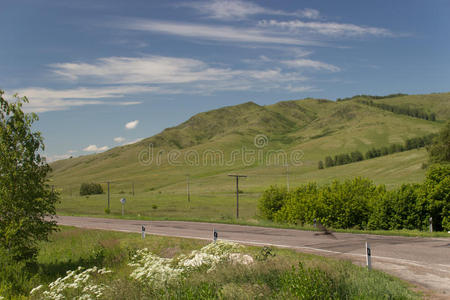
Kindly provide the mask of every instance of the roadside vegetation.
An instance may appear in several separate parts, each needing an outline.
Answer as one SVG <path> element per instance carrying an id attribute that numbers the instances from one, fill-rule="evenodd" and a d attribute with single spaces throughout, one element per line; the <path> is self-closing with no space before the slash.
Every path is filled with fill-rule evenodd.
<path id="1" fill-rule="evenodd" d="M 427 230 L 432 219 L 433 229 L 437 231 L 450 230 L 450 164 L 430 166 L 425 181 L 421 184 L 403 184 L 399 188 L 388 191 L 384 185 L 376 185 L 370 180 L 360 177 L 342 182 L 334 181 L 330 184 L 320 186 L 315 183 L 305 184 L 290 192 L 284 187 L 273 186 L 265 191 L 259 202 L 259 207 L 261 214 L 264 218 L 278 222 L 304 225 L 318 222 L 328 227 L 343 229 L 384 230 L 399 230 L 403 229 L 414 230 Z"/>
<path id="2" fill-rule="evenodd" d="M 1 271 L 0 295 L 6 298 L 23 299 L 171 299 L 325 299 L 333 298 L 346 299 L 419 299 L 420 296 L 411 291 L 406 283 L 376 270 L 368 272 L 366 268 L 356 266 L 348 261 L 340 261 L 283 249 L 252 247 L 248 247 L 219 240 L 216 244 L 198 240 L 152 236 L 143 239 L 137 234 L 89 230 L 64 227 L 60 231 L 52 235 L 48 244 L 42 241 L 35 265 L 16 265 L 8 264 Z M 4 276 L 8 274 L 17 276 Z"/>

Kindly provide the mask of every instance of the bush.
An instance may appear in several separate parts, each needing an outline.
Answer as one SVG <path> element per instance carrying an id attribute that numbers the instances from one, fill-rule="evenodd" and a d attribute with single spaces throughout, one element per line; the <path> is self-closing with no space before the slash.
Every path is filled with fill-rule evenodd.
<path id="1" fill-rule="evenodd" d="M 429 218 L 432 217 L 434 231 L 450 230 L 450 165 L 432 165 L 423 184 L 405 184 L 394 190 L 388 192 L 383 185 L 377 186 L 370 180 L 363 178 L 357 178 L 343 182 L 335 181 L 329 185 L 318 187 L 316 183 L 304 184 L 289 194 L 284 189 L 272 187 L 264 192 L 263 196 L 259 201 L 259 207 L 263 216 L 270 220 L 294 224 L 313 224 L 315 219 L 324 225 L 335 228 L 379 229 L 386 230 L 412 229 L 427 230 L 429 223 Z"/>
<path id="2" fill-rule="evenodd" d="M 418 204 L 421 208 L 423 217 L 423 226 L 425 229 L 428 225 L 428 221 L 429 217 L 432 217 L 434 230 L 438 231 L 443 230 L 450 230 L 450 164 L 444 165 L 434 165 L 430 167 L 418 198 Z"/>
<path id="3" fill-rule="evenodd" d="M 259 209 L 263 217 L 264 217 L 272 221 L 274 213 L 281 209 L 288 194 L 286 187 L 271 186 L 268 190 L 264 191 L 264 192 L 259 202 Z"/>
<path id="4" fill-rule="evenodd" d="M 324 169 L 324 166 L 323 161 L 319 161 L 318 164 L 318 169 Z"/>
<path id="5" fill-rule="evenodd" d="M 103 193 L 103 189 L 101 185 L 97 183 L 82 183 L 80 189 L 80 194 L 81 196 L 88 195 L 92 195 L 101 194 Z"/>
<path id="6" fill-rule="evenodd" d="M 434 140 L 433 140 L 431 145 L 427 149 L 429 153 L 429 159 L 431 163 L 450 163 L 450 120 Z"/>
<path id="7" fill-rule="evenodd" d="M 19 295 L 25 295 L 33 286 L 35 280 L 36 282 L 36 276 L 32 274 L 32 267 L 35 266 L 34 261 L 16 261 L 7 250 L 0 248 L 0 296 L 6 297 L 7 299 Z"/>
<path id="8" fill-rule="evenodd" d="M 397 230 L 400 229 L 420 229 L 422 226 L 422 219 L 426 217 L 423 214 L 417 204 L 418 196 L 419 195 L 421 186 L 417 184 L 404 184 L 399 189 L 387 192 L 381 197 L 380 201 L 376 202 L 372 213 L 369 220 L 368 227 L 370 229 Z"/>
<path id="9" fill-rule="evenodd" d="M 285 199 L 284 204 L 274 215 L 274 220 L 278 222 L 287 222 L 293 224 L 300 224 L 309 223 L 311 224 L 313 219 L 317 217 L 318 209 L 317 200 L 319 192 L 318 186 L 314 183 L 308 183 L 297 188 L 290 196 Z"/>

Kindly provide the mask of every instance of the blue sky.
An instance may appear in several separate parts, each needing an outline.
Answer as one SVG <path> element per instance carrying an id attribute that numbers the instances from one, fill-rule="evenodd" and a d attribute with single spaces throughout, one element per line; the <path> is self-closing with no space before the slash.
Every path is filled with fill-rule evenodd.
<path id="1" fill-rule="evenodd" d="M 10 99 L 15 92 L 30 98 L 25 110 L 37 112 L 41 118 L 35 127 L 43 133 L 49 160 L 98 152 L 156 134 L 165 128 L 179 124 L 198 112 L 249 101 L 263 105 L 285 100 L 309 97 L 333 99 L 361 94 L 382 95 L 399 92 L 412 94 L 450 91 L 450 1 L 441 0 L 427 1 L 334 1 L 157 1 L 132 1 L 0 0 L 0 86 Z"/>

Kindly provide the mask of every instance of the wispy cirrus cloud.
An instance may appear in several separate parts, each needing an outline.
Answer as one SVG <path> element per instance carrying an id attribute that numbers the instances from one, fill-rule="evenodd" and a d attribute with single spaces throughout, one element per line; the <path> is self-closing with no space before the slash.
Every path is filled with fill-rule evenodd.
<path id="1" fill-rule="evenodd" d="M 151 32 L 205 40 L 247 43 L 275 44 L 294 45 L 304 45 L 317 46 L 324 45 L 323 43 L 313 39 L 303 39 L 288 33 L 273 32 L 268 30 L 264 30 L 260 28 L 247 27 L 225 26 L 206 24 L 183 23 L 144 19 L 124 19 L 121 21 L 108 24 L 113 27 L 117 27 L 124 29 Z"/>
<path id="2" fill-rule="evenodd" d="M 276 10 L 265 7 L 262 6 L 253 2 L 237 0 L 213 0 L 211 1 L 198 1 L 181 3 L 176 6 L 188 7 L 194 9 L 204 16 L 214 19 L 227 20 L 242 20 L 254 15 L 268 15 L 291 16 L 302 17 L 304 18 L 315 19 L 319 18 L 320 14 L 318 10 L 307 8 L 289 12 L 281 10 Z"/>
<path id="3" fill-rule="evenodd" d="M 141 86 L 103 86 L 99 87 L 81 87 L 69 89 L 55 89 L 35 87 L 26 88 L 15 90 L 14 92 L 28 97 L 30 102 L 24 105 L 24 111 L 42 112 L 62 110 L 73 107 L 88 105 L 98 105 L 102 104 L 113 105 L 136 105 L 142 103 L 138 101 L 128 101 L 124 100 L 116 101 L 105 101 L 101 99 L 114 98 L 121 98 L 127 95 L 139 93 L 143 93 L 156 91 L 157 87 Z"/>
<path id="4" fill-rule="evenodd" d="M 325 63 L 320 61 L 313 60 L 307 59 L 297 59 L 293 60 L 286 60 L 282 61 L 282 63 L 289 67 L 294 68 L 311 68 L 317 70 L 324 70 L 332 72 L 336 72 L 340 71 L 340 68 L 334 65 Z"/>
<path id="5" fill-rule="evenodd" d="M 355 37 L 368 36 L 391 37 L 397 36 L 393 32 L 385 28 L 364 26 L 352 24 L 329 22 L 307 22 L 299 20 L 286 21 L 270 20 L 263 20 L 258 23 L 260 27 L 269 28 L 275 28 L 287 30 L 293 33 L 298 32 L 304 32 L 334 37 Z"/>
<path id="6" fill-rule="evenodd" d="M 41 112 L 63 110 L 72 107 L 88 105 L 116 105 L 125 106 L 141 104 L 141 101 L 132 101 L 124 99 L 141 94 L 175 94 L 184 93 L 209 95 L 215 91 L 257 90 L 275 88 L 281 90 L 293 91 L 286 85 L 309 80 L 303 73 L 305 69 L 310 68 L 321 71 L 327 71 L 336 72 L 340 70 L 338 67 L 318 61 L 298 58 L 282 61 L 264 56 L 258 57 L 262 64 L 253 68 L 215 67 L 201 60 L 189 58 L 148 55 L 140 57 L 110 57 L 100 58 L 91 63 L 83 62 L 74 62 L 58 63 L 50 65 L 53 71 L 68 82 L 78 85 L 88 84 L 90 87 L 80 87 L 65 89 L 57 89 L 33 87 L 16 90 L 20 95 L 27 95 L 31 102 L 24 107 L 28 111 Z M 302 52 L 301 55 L 309 55 L 311 52 Z M 287 69 L 298 69 L 293 72 Z"/>
<path id="7" fill-rule="evenodd" d="M 298 93 L 310 91 L 317 91 L 319 90 L 311 86 L 298 86 L 288 85 L 286 89 L 292 92 Z"/>
<path id="8" fill-rule="evenodd" d="M 304 81 L 308 78 L 298 72 L 287 72 L 279 67 L 274 67 L 254 69 L 234 69 L 229 67 L 223 68 L 212 67 L 207 63 L 196 59 L 155 56 L 146 56 L 137 58 L 127 57 L 100 58 L 92 64 L 84 63 L 66 63 L 53 65 L 55 72 L 71 80 L 79 82 L 92 82 L 112 84 L 138 84 L 142 83 L 160 86 L 153 91 L 159 93 L 173 93 L 171 86 L 177 86 L 181 93 L 200 93 L 204 90 L 197 87 L 204 87 L 208 92 L 212 90 L 241 90 L 273 82 Z M 193 89 L 192 83 L 196 84 Z M 266 57 L 266 61 L 271 60 Z"/>
<path id="9" fill-rule="evenodd" d="M 214 68 L 199 60 L 186 58 L 159 56 L 151 55 L 153 56 L 135 57 L 113 57 L 99 58 L 93 63 L 64 63 L 52 64 L 53 72 L 66 78 L 73 81 L 90 82 L 94 79 L 96 83 L 110 84 L 165 84 L 188 83 L 202 80 L 206 81 L 227 79 L 233 76 L 235 72 L 232 70 L 224 68 Z"/>

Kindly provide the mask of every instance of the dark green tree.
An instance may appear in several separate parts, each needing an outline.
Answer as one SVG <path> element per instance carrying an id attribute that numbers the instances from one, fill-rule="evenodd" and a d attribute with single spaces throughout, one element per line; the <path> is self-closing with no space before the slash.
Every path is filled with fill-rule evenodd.
<path id="1" fill-rule="evenodd" d="M 334 162 L 332 158 L 329 156 L 328 155 L 325 159 L 325 167 L 329 168 L 330 167 L 334 166 Z"/>
<path id="2" fill-rule="evenodd" d="M 431 163 L 450 163 L 450 121 L 448 121 L 445 127 L 441 131 L 438 137 L 435 138 L 433 143 L 428 147 L 429 159 Z"/>
<path id="3" fill-rule="evenodd" d="M 322 161 L 319 161 L 318 164 L 318 168 L 320 169 L 324 169 L 324 165 Z"/>
<path id="4" fill-rule="evenodd" d="M 82 183 L 80 189 L 80 194 L 81 196 L 90 195 L 102 194 L 103 193 L 103 189 L 101 185 L 97 183 Z"/>
<path id="5" fill-rule="evenodd" d="M 49 234 L 56 229 L 56 222 L 53 218 L 56 212 L 55 205 L 58 200 L 57 194 L 51 191 L 47 183 L 47 178 L 50 168 L 39 152 L 45 150 L 40 132 L 32 132 L 32 123 L 38 119 L 36 114 L 23 113 L 22 104 L 28 102 L 26 97 L 20 98 L 14 95 L 15 103 L 9 103 L 3 96 L 4 92 L 0 90 L 0 217 L 0 248 L 16 260 L 33 258 L 37 252 L 37 243 L 42 240 L 47 240 Z"/>

